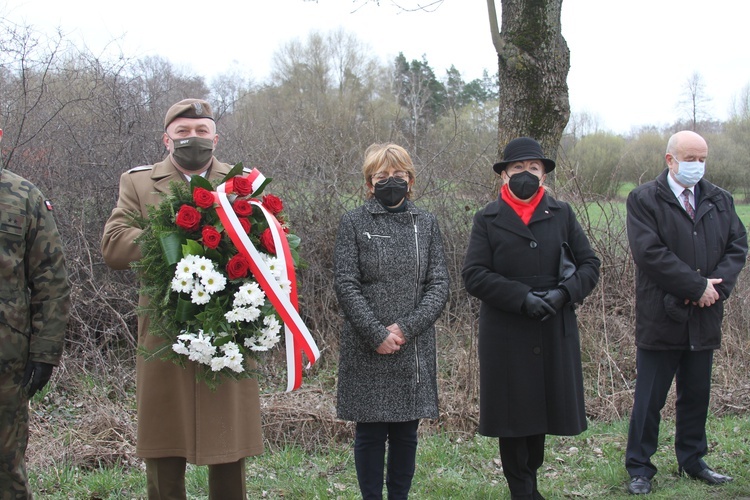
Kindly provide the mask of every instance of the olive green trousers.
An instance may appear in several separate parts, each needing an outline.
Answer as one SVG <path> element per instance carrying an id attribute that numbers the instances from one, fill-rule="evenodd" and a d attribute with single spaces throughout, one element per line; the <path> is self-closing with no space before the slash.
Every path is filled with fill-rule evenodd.
<path id="1" fill-rule="evenodd" d="M 168 457 L 164 458 L 145 459 L 146 467 L 148 500 L 186 500 L 185 476 L 186 464 L 186 459 L 182 457 Z M 246 500 L 245 471 L 245 458 L 232 463 L 208 465 L 209 479 L 209 500 Z"/>
<path id="2" fill-rule="evenodd" d="M 28 441 L 29 411 L 29 402 L 25 391 L 21 385 L 24 371 L 24 365 L 15 363 L 11 365 L 4 365 L 0 362 L 0 500 L 28 500 L 32 498 L 28 482 L 26 466 L 24 457 Z"/>

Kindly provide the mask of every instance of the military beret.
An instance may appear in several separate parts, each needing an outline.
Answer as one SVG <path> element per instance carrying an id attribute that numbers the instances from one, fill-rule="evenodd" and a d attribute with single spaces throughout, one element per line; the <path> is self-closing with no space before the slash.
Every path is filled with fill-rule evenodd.
<path id="1" fill-rule="evenodd" d="M 197 119 L 206 118 L 214 120 L 211 107 L 206 100 L 189 98 L 180 101 L 170 107 L 166 114 L 164 125 L 165 130 L 171 122 L 180 117 Z"/>

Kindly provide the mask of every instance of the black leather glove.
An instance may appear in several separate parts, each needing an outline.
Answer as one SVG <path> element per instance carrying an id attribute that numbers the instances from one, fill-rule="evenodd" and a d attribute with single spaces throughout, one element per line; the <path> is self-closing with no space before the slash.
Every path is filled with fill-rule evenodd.
<path id="1" fill-rule="evenodd" d="M 540 295 L 545 301 L 557 311 L 558 311 L 566 304 L 571 300 L 567 292 L 564 288 L 556 288 L 547 291 Z"/>
<path id="2" fill-rule="evenodd" d="M 542 298 L 530 291 L 525 298 L 521 308 L 523 313 L 529 317 L 534 319 L 538 319 L 542 320 L 548 317 L 556 314 L 556 310 Z"/>
<path id="3" fill-rule="evenodd" d="M 22 383 L 23 388 L 28 385 L 28 397 L 30 399 L 40 390 L 46 385 L 51 377 L 54 365 L 47 363 L 28 360 Z"/>

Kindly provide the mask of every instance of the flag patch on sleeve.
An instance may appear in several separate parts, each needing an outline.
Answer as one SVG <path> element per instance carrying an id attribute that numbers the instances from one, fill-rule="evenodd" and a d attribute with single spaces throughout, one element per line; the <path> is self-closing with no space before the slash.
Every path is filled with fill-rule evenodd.
<path id="1" fill-rule="evenodd" d="M 53 206 L 50 200 L 44 200 L 44 203 L 48 211 L 52 211 L 53 210 Z"/>

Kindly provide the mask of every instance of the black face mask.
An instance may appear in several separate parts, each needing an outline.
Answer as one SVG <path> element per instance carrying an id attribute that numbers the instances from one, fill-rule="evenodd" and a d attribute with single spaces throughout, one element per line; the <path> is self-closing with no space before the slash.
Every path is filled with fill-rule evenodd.
<path id="1" fill-rule="evenodd" d="M 519 173 L 512 175 L 508 183 L 510 191 L 517 197 L 522 200 L 527 200 L 534 196 L 538 190 L 540 185 L 540 179 L 535 175 L 528 171 L 524 171 Z"/>
<path id="2" fill-rule="evenodd" d="M 387 207 L 393 207 L 399 205 L 406 195 L 408 191 L 408 183 L 406 180 L 398 179 L 394 177 L 389 177 L 388 179 L 374 184 L 374 197 Z"/>

